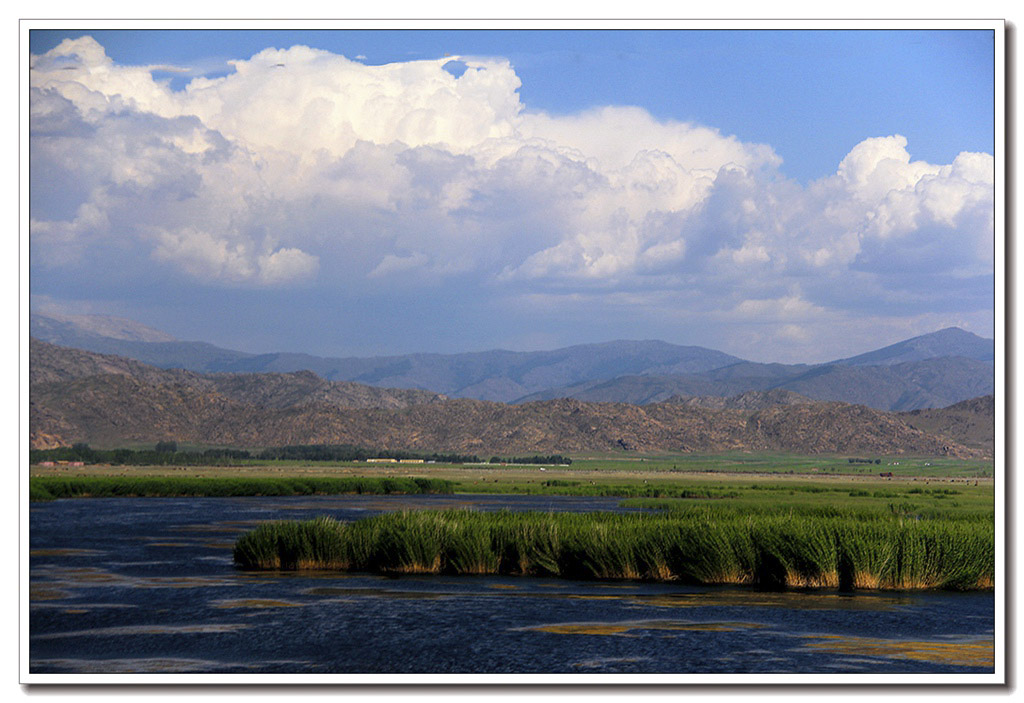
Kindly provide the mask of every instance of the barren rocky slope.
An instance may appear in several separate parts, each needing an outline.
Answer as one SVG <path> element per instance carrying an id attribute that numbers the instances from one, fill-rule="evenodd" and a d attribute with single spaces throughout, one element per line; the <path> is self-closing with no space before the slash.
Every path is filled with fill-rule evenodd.
<path id="1" fill-rule="evenodd" d="M 916 410 L 898 414 L 900 418 L 910 426 L 937 436 L 945 437 L 960 444 L 983 450 L 990 457 L 994 451 L 995 429 L 995 407 L 994 396 L 988 395 L 960 402 L 945 408 Z"/>
<path id="2" fill-rule="evenodd" d="M 203 425 L 212 421 L 214 427 L 247 420 L 253 413 L 311 406 L 330 408 L 398 408 L 444 401 L 445 397 L 428 391 L 378 388 L 355 383 L 327 381 L 310 372 L 258 374 L 202 374 L 176 369 L 161 369 L 126 358 L 61 347 L 32 339 L 30 343 L 30 423 L 34 446 L 50 446 L 85 437 L 114 442 L 124 439 L 145 439 L 148 433 L 185 438 L 213 431 Z"/>
<path id="3" fill-rule="evenodd" d="M 204 374 L 156 369 L 137 362 L 34 342 L 32 346 L 32 378 L 30 418 L 33 447 L 85 441 L 108 446 L 164 440 L 246 447 L 324 443 L 346 443 L 378 448 L 485 453 L 495 452 L 686 451 L 764 450 L 809 453 L 855 453 L 978 456 L 983 452 L 908 425 L 899 415 L 843 403 L 794 403 L 793 395 L 779 394 L 780 405 L 747 397 L 718 410 L 678 403 L 655 403 L 642 406 L 620 403 L 593 403 L 564 399 L 511 405 L 466 399 L 450 399 L 420 391 L 399 391 L 326 381 L 308 372 L 289 374 Z"/>

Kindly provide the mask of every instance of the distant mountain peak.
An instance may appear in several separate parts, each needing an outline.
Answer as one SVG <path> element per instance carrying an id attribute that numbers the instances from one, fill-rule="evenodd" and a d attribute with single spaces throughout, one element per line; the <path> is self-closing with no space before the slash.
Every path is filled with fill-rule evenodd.
<path id="1" fill-rule="evenodd" d="M 941 357 L 963 357 L 979 361 L 994 361 L 994 340 L 983 338 L 975 334 L 957 327 L 948 327 L 940 330 L 915 337 L 878 349 L 855 356 L 830 362 L 831 364 L 848 365 L 892 365 L 912 361 L 917 361 Z"/>
<path id="2" fill-rule="evenodd" d="M 967 341 L 984 340 L 986 339 L 971 332 L 955 326 L 951 326 L 942 329 L 905 340 L 905 343 L 921 342 L 928 341 L 941 341 L 945 342 L 954 341 Z"/>

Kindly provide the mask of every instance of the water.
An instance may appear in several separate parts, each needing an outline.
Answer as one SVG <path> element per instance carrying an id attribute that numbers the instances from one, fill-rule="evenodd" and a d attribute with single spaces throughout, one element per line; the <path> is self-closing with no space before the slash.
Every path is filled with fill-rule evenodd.
<path id="1" fill-rule="evenodd" d="M 246 573 L 234 569 L 230 550 L 237 536 L 265 520 L 306 519 L 324 513 L 345 521 L 401 508 L 453 508 L 580 511 L 617 510 L 617 499 L 516 496 L 347 496 L 307 498 L 81 499 L 32 504 L 30 520 L 30 672 L 35 673 L 775 673 L 993 673 L 994 599 L 992 593 L 861 593 L 851 596 L 822 591 L 761 593 L 752 589 L 504 577 L 384 576 L 334 573 Z"/>

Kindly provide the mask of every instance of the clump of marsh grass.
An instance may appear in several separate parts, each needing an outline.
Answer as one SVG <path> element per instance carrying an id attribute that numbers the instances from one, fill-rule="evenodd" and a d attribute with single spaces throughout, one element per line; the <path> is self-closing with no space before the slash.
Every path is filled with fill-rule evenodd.
<path id="1" fill-rule="evenodd" d="M 303 523 L 271 523 L 243 536 L 235 547 L 235 564 L 244 569 L 324 568 L 389 573 L 495 574 L 551 576 L 578 579 L 621 579 L 709 584 L 751 584 L 767 589 L 798 587 L 913 589 L 938 588 L 966 590 L 991 586 L 994 569 L 994 533 L 992 524 L 980 521 L 925 521 L 816 515 L 714 515 L 712 511 L 650 514 L 481 512 L 449 510 L 390 513 L 347 524 L 322 519 Z"/>
<path id="2" fill-rule="evenodd" d="M 309 521 L 283 521 L 264 524 L 239 538 L 234 547 L 233 553 L 236 564 L 261 564 L 260 568 L 289 570 L 310 569 L 333 569 L 344 570 L 350 567 L 351 563 L 344 534 L 346 526 L 329 517 L 319 517 Z"/>

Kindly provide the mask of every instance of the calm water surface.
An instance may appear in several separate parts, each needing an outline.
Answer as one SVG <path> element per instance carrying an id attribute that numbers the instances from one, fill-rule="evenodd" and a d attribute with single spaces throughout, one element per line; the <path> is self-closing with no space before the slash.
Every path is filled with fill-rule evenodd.
<path id="1" fill-rule="evenodd" d="M 34 673 L 668 673 L 991 673 L 993 669 L 994 596 L 990 593 L 861 593 L 851 596 L 822 591 L 762 593 L 749 589 L 527 578 L 416 576 L 393 578 L 364 574 L 246 573 L 233 568 L 231 549 L 237 536 L 266 520 L 303 519 L 326 514 L 345 521 L 402 508 L 451 508 L 578 511 L 617 510 L 617 499 L 519 496 L 344 496 L 307 498 L 171 498 L 62 500 L 31 505 L 30 670 Z"/>

